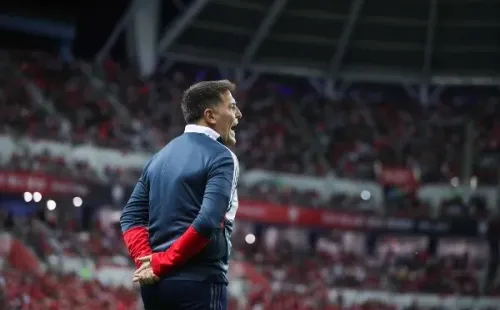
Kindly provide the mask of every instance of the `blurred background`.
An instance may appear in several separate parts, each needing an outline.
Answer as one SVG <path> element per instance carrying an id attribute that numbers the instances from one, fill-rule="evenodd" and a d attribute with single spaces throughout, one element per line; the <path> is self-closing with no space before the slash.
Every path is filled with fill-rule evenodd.
<path id="1" fill-rule="evenodd" d="M 21 0 L 0 2 L 0 309 L 142 309 L 137 289 L 130 281 L 134 268 L 121 239 L 118 222 L 121 210 L 147 158 L 184 130 L 180 101 L 183 89 L 200 80 L 229 78 L 239 86 L 236 96 L 244 117 L 237 130 L 238 144 L 235 150 L 242 167 L 239 191 L 239 207 L 230 274 L 230 310 L 353 310 L 500 309 L 499 254 L 500 222 L 498 216 L 500 182 L 500 2 L 495 0 L 307 0 L 121 0 L 58 3 Z"/>

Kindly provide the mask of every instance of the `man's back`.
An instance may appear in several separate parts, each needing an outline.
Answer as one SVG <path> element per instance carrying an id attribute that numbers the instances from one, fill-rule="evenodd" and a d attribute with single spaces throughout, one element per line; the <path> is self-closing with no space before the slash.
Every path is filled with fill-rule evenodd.
<path id="1" fill-rule="evenodd" d="M 223 156 L 233 157 L 231 151 L 225 146 L 202 133 L 186 133 L 172 141 L 158 153 L 154 157 L 145 170 L 146 181 L 149 185 L 149 226 L 150 242 L 153 252 L 164 251 L 187 230 L 198 214 L 204 198 L 206 184 L 214 160 Z M 213 275 L 224 276 L 221 280 L 226 281 L 225 276 L 227 268 L 228 251 L 230 245 L 225 234 L 225 225 L 221 225 L 214 234 L 209 245 L 193 258 L 177 273 L 169 275 L 169 277 L 204 280 L 206 276 Z"/>
<path id="2" fill-rule="evenodd" d="M 216 136 L 198 126 L 188 126 L 187 132 L 173 140 L 153 157 L 145 167 L 142 175 L 122 213 L 121 221 L 123 232 L 140 225 L 148 227 L 150 247 L 153 253 L 167 251 L 191 225 L 196 225 L 198 231 L 206 235 L 209 240 L 204 248 L 179 267 L 165 275 L 164 278 L 186 280 L 221 282 L 227 283 L 226 275 L 231 244 L 229 240 L 238 203 L 236 190 L 236 186 L 239 170 L 237 159 L 231 151 L 217 140 Z M 212 203 L 201 211 L 205 199 L 205 205 Z M 222 178 L 213 177 L 221 174 Z"/>

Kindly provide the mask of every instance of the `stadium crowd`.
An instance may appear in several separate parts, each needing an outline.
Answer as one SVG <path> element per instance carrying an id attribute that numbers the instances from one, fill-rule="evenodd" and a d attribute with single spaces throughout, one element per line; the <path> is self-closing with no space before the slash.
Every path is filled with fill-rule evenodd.
<path id="1" fill-rule="evenodd" d="M 291 90 L 262 77 L 251 89 L 238 91 L 238 100 L 247 121 L 241 123 L 237 131 L 240 142 L 235 150 L 245 168 L 317 175 L 331 173 L 344 178 L 374 180 L 380 164 L 411 167 L 421 182 L 448 181 L 461 174 L 467 124 L 472 122 L 477 138 L 473 141 L 479 151 L 474 155 L 473 170 L 481 185 L 496 181 L 495 157 L 490 155 L 498 149 L 497 103 L 499 96 L 495 91 L 465 91 L 453 89 L 443 92 L 442 101 L 426 107 L 407 96 L 402 89 L 355 85 L 342 100 L 328 100 L 303 85 Z M 78 61 L 66 64 L 48 54 L 32 52 L 2 53 L 5 78 L 14 75 L 19 79 L 4 78 L 0 102 L 2 110 L 2 132 L 16 133 L 36 139 L 46 139 L 76 144 L 85 143 L 116 148 L 124 152 L 146 149 L 157 149 L 172 137 L 182 132 L 183 124 L 179 103 L 182 91 L 187 85 L 204 77 L 217 78 L 217 72 L 186 66 L 172 73 L 157 74 L 147 80 L 139 79 L 133 70 L 126 70 L 111 61 L 106 61 L 103 66 L 97 67 Z M 67 163 L 63 157 L 45 152 L 31 154 L 26 150 L 21 150 L 11 158 L 9 166 L 32 170 L 48 170 L 65 175 L 69 173 L 95 180 L 96 175 L 85 161 Z M 329 200 L 317 199 L 316 192 L 298 193 L 292 188 L 280 188 L 277 196 L 272 184 L 251 189 L 251 195 L 266 193 L 266 200 L 275 197 L 282 202 L 297 201 L 315 206 L 338 205 L 360 205 L 359 197 L 333 197 Z M 133 182 L 139 171 L 115 167 L 106 168 L 106 177 L 115 180 L 120 177 Z M 425 208 L 426 202 L 412 200 L 411 204 Z"/>
<path id="2" fill-rule="evenodd" d="M 479 155 L 499 149 L 498 102 L 500 95 L 497 90 L 474 90 L 453 89 L 445 90 L 438 102 L 425 106 L 408 96 L 401 88 L 366 85 L 353 85 L 342 100 L 329 100 L 317 94 L 312 88 L 303 86 L 290 89 L 263 77 L 249 89 L 238 90 L 238 102 L 246 118 L 251 121 L 242 122 L 238 129 L 239 142 L 236 151 L 247 169 L 258 168 L 303 174 L 320 175 L 331 172 L 341 176 L 359 179 L 375 179 L 374 162 L 418 168 L 421 182 L 447 181 L 460 173 L 467 124 L 472 123 L 474 130 L 474 144 L 480 149 L 475 167 L 483 182 L 496 181 L 496 176 L 487 173 L 490 162 Z M 32 52 L 2 53 L 4 81 L 2 98 L 3 126 L 35 138 L 64 139 L 73 143 L 89 142 L 126 151 L 157 148 L 182 131 L 184 124 L 180 109 L 182 90 L 201 78 L 219 78 L 216 72 L 185 66 L 173 73 L 159 73 L 147 79 L 140 79 L 134 70 L 124 69 L 108 59 L 101 68 L 79 61 L 66 64 L 48 54 Z M 427 151 L 430 145 L 440 150 Z M 44 103 L 45 108 L 29 102 Z M 18 79 L 11 79 L 13 71 Z"/>
<path id="3" fill-rule="evenodd" d="M 298 86 L 290 89 L 263 77 L 251 89 L 238 91 L 238 101 L 245 119 L 237 128 L 238 144 L 236 151 L 245 170 L 257 169 L 317 176 L 333 173 L 342 178 L 375 180 L 378 164 L 410 167 L 419 173 L 421 183 L 447 181 L 461 174 L 465 141 L 470 138 L 479 151 L 474 155 L 473 170 L 482 184 L 495 181 L 497 176 L 490 168 L 495 162 L 490 155 L 500 149 L 498 94 L 494 92 L 452 89 L 444 92 L 440 102 L 425 107 L 398 89 L 361 85 L 353 86 L 342 100 L 325 99 L 308 87 Z M 0 134 L 79 145 L 85 143 L 129 152 L 157 149 L 183 130 L 184 123 L 180 112 L 180 100 L 183 89 L 198 79 L 217 77 L 217 72 L 185 66 L 171 73 L 157 74 L 144 81 L 134 72 L 107 60 L 100 68 L 80 61 L 65 64 L 48 54 L 33 52 L 2 52 L 0 56 Z M 252 266 L 264 280 L 246 290 L 244 299 L 234 297 L 230 310 L 312 310 L 355 309 L 372 310 L 399 309 L 394 303 L 375 299 L 347 306 L 340 293 L 332 303 L 327 293 L 332 287 L 405 293 L 418 292 L 445 295 L 500 295 L 500 286 L 484 292 L 481 284 L 488 257 L 466 255 L 430 255 L 425 248 L 402 252 L 387 251 L 368 255 L 362 251 L 345 251 L 341 234 L 323 234 L 315 246 L 303 245 L 298 247 L 285 240 L 267 248 L 260 239 L 251 244 L 245 241 L 246 231 L 234 235 L 235 260 Z M 82 280 L 78 274 L 60 274 L 49 269 L 44 275 L 26 273 L 12 266 L 4 259 L 0 280 L 0 308 L 27 309 L 136 309 L 137 295 L 134 289 L 101 285 L 97 280 Z M 96 224 L 89 234 L 81 233 L 76 225 L 65 227 L 51 222 L 51 212 L 44 210 L 45 215 L 22 224 L 4 215 L 4 228 L 22 239 L 42 259 L 46 260 L 55 255 L 84 257 L 98 264 L 116 263 L 115 257 L 128 257 L 119 232 Z M 0 157 L 1 168 L 11 171 L 39 172 L 100 182 L 135 182 L 139 170 L 120 167 L 106 167 L 104 178 L 86 161 L 70 162 L 63 156 L 51 154 L 49 150 L 33 154 L 27 147 L 21 147 L 7 158 Z M 239 189 L 240 196 L 275 203 L 320 208 L 335 206 L 346 209 L 358 209 L 365 201 L 358 196 L 334 195 L 324 200 L 316 191 L 302 191 L 272 183 L 261 183 Z M 409 204 L 427 212 L 426 203 L 413 197 Z M 443 210 L 466 202 L 453 200 L 441 202 Z M 416 304 L 408 309 L 424 309 Z M 287 235 L 280 230 L 278 236 Z"/>

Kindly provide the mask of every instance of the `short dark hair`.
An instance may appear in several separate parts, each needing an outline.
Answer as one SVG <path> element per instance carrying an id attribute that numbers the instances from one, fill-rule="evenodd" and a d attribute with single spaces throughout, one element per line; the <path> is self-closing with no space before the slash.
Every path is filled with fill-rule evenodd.
<path id="1" fill-rule="evenodd" d="M 181 105 L 184 118 L 187 124 L 197 123 L 203 116 L 205 109 L 218 104 L 221 102 L 221 94 L 227 91 L 233 92 L 236 86 L 228 80 L 220 80 L 216 81 L 203 81 L 192 85 L 184 92 Z"/>

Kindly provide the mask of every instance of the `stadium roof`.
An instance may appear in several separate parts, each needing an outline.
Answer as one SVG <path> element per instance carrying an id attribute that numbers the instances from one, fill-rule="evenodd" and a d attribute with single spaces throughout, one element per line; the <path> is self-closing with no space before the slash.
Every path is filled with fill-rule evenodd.
<path id="1" fill-rule="evenodd" d="M 159 44 L 159 52 L 168 59 L 222 67 L 249 68 L 258 72 L 301 75 L 315 77 L 341 77 L 348 80 L 364 80 L 420 82 L 425 81 L 448 84 L 500 84 L 497 79 L 500 74 L 500 1 L 496 0 L 275 0 L 195 0 L 169 27 Z M 465 78 L 457 80 L 457 75 Z"/>
<path id="2" fill-rule="evenodd" d="M 158 45 L 158 55 L 168 60 L 226 68 L 246 69 L 256 72 L 360 81 L 385 81 L 415 83 L 500 85 L 500 0 L 108 0 L 110 6 L 100 7 L 97 0 L 86 2 L 79 7 L 55 4 L 41 8 L 36 0 L 20 0 L 15 2 L 2 2 L 0 10 L 4 12 L 20 13 L 24 16 L 43 15 L 62 23 L 77 24 L 73 46 L 81 56 L 84 51 L 102 48 L 98 55 L 108 55 L 113 46 L 123 45 L 127 50 L 129 40 L 124 39 L 132 31 L 123 31 L 139 9 L 144 10 L 145 4 L 153 3 L 159 13 L 158 30 L 161 38 Z M 0 29 L 4 41 L 24 47 L 42 46 L 45 42 L 39 38 Z M 0 13 L 0 27 L 4 17 Z M 115 31 L 109 31 L 116 22 Z"/>

